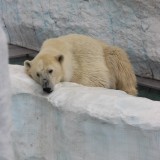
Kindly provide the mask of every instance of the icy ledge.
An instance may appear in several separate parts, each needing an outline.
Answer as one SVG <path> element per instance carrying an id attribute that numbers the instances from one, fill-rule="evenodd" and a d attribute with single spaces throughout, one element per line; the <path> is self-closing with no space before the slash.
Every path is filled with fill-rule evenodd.
<path id="1" fill-rule="evenodd" d="M 17 160 L 98 160 L 127 160 L 131 159 L 136 160 L 159 160 L 160 156 L 160 102 L 147 99 L 130 96 L 121 91 L 109 90 L 101 88 L 90 88 L 71 83 L 65 83 L 57 85 L 54 92 L 50 95 L 46 95 L 42 93 L 41 87 L 26 75 L 22 66 L 14 66 L 10 65 L 10 73 L 12 89 L 12 99 L 13 129 L 14 149 L 16 154 Z"/>

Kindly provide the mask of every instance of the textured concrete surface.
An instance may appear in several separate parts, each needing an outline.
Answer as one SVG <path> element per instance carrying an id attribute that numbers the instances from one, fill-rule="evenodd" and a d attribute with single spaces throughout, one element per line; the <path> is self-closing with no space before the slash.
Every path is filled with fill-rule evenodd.
<path id="1" fill-rule="evenodd" d="M 10 82 L 9 78 L 8 61 L 8 56 L 7 41 L 6 36 L 0 24 L 0 160 L 14 160 L 13 153 L 12 143 L 11 138 L 11 125 L 12 123 L 11 118 L 10 99 Z"/>
<path id="2" fill-rule="evenodd" d="M 10 72 L 12 91 L 12 111 L 14 127 L 13 136 L 13 142 L 16 155 L 16 160 L 88 160 L 153 160 L 159 160 L 160 154 L 160 102 L 151 100 L 144 98 L 139 98 L 128 95 L 121 91 L 112 90 L 101 88 L 94 88 L 86 87 L 71 83 L 62 83 L 57 85 L 52 93 L 48 95 L 43 93 L 40 85 L 33 81 L 30 77 L 25 74 L 23 66 L 14 65 L 10 65 Z"/>
<path id="3" fill-rule="evenodd" d="M 42 43 L 46 38 L 59 36 L 70 33 L 78 33 L 85 34 L 99 38 L 111 44 L 120 46 L 127 51 L 135 68 L 136 74 L 143 77 L 147 77 L 160 80 L 160 49 L 159 45 L 160 37 L 160 0 L 136 0 L 132 1 L 124 0 L 79 0 L 75 1 L 71 0 L 68 1 L 64 0 L 59 1 L 47 0 L 46 1 L 40 0 L 39 1 L 9 0 L 6 1 L 0 0 L 0 18 L 2 19 L 3 25 L 8 36 L 10 43 L 33 49 L 39 50 Z"/>

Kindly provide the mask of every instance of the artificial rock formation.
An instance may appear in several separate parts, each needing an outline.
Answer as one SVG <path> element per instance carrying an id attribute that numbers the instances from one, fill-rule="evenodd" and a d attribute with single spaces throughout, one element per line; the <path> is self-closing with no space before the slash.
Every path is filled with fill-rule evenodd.
<path id="1" fill-rule="evenodd" d="M 6 36 L 2 28 L 0 23 L 0 160 L 14 160 L 12 144 L 11 131 L 12 121 L 10 104 L 10 100 L 11 96 L 10 91 L 10 82 L 9 75 L 8 60 L 8 56 L 7 41 Z"/>
<path id="2" fill-rule="evenodd" d="M 93 88 L 71 83 L 64 83 L 56 85 L 54 91 L 50 95 L 43 93 L 40 85 L 39 85 L 28 76 L 25 74 L 23 66 L 14 66 L 10 65 L 10 72 L 12 91 L 12 103 L 13 129 L 13 144 L 16 157 L 16 160 L 64 160 L 114 160 L 127 160 L 131 159 L 138 160 L 159 160 L 160 154 L 160 103 L 157 101 L 152 101 L 148 99 L 131 96 L 121 91 L 111 90 L 103 88 Z"/>
<path id="3" fill-rule="evenodd" d="M 70 0 L 52 1 L 48 0 L 44 1 L 42 0 L 36 1 L 12 0 L 2 1 L 0 3 L 0 17 L 9 39 L 10 43 L 38 50 L 45 39 L 51 37 L 55 37 L 66 34 L 73 33 L 78 33 L 93 36 L 103 40 L 111 44 L 120 46 L 127 51 L 135 68 L 136 74 L 143 77 L 147 77 L 160 80 L 160 49 L 159 45 L 160 37 L 160 18 L 159 14 L 160 6 L 160 1 L 156 0 L 136 0 L 132 1 L 124 0 L 82 0 L 74 1 Z"/>

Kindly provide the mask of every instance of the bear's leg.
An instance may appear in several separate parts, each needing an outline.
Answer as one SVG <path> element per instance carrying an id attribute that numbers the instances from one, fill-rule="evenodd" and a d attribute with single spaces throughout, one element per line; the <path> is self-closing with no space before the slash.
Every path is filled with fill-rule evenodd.
<path id="1" fill-rule="evenodd" d="M 104 50 L 104 52 L 106 60 L 106 65 L 107 65 L 112 76 L 115 77 L 116 87 L 116 89 L 122 90 L 128 93 L 128 94 L 135 95 L 137 94 L 137 90 L 136 88 L 137 84 L 136 77 L 133 70 L 132 66 L 127 55 L 122 49 L 112 46 L 107 46 Z"/>

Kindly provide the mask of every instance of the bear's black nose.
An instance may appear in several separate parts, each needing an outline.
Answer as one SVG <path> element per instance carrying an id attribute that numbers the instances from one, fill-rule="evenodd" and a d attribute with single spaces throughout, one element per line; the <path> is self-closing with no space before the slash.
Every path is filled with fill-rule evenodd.
<path id="1" fill-rule="evenodd" d="M 48 88 L 43 88 L 43 91 L 48 92 L 46 93 L 51 93 L 52 91 L 52 89 L 47 87 Z"/>

